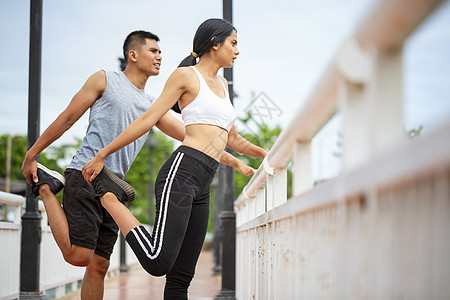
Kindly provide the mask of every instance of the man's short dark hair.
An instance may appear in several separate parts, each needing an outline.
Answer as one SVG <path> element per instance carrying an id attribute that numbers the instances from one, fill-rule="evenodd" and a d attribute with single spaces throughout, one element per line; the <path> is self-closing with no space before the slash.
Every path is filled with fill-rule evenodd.
<path id="1" fill-rule="evenodd" d="M 144 45 L 146 43 L 146 39 L 152 39 L 157 41 L 158 42 L 160 40 L 158 36 L 150 32 L 139 30 L 138 31 L 134 31 L 129 34 L 128 35 L 125 40 L 123 46 L 123 53 L 125 61 L 128 62 L 128 54 L 131 49 L 141 45 Z"/>

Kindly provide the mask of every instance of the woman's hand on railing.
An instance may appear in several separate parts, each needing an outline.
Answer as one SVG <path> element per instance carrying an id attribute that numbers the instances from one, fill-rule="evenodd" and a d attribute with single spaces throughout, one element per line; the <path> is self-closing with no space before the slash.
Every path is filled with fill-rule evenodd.
<path id="1" fill-rule="evenodd" d="M 235 169 L 241 173 L 242 174 L 246 176 L 254 175 L 256 172 L 257 171 L 253 168 L 247 165 L 241 161 L 239 161 L 239 162 Z"/>

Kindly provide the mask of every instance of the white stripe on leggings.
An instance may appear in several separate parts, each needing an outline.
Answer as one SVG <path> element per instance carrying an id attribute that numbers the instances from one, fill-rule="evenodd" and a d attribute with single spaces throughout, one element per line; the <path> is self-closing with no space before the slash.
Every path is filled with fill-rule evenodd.
<path id="1" fill-rule="evenodd" d="M 136 227 L 131 230 L 135 236 L 138 242 L 143 250 L 150 259 L 154 259 L 158 256 L 160 252 L 162 247 L 165 225 L 167 217 L 167 213 L 169 200 L 172 183 L 179 166 L 184 155 L 184 153 L 179 152 L 174 160 L 170 169 L 164 186 L 162 195 L 161 212 L 158 218 L 158 220 L 154 238 L 153 239 L 156 244 L 157 237 L 160 236 L 160 238 L 157 249 L 155 254 L 153 255 L 149 253 L 147 248 L 144 244 L 141 238 L 143 238 L 148 246 L 150 247 L 150 252 L 155 252 L 155 245 L 153 245 L 142 231 L 140 227 Z M 160 229 L 162 233 L 158 234 Z"/>

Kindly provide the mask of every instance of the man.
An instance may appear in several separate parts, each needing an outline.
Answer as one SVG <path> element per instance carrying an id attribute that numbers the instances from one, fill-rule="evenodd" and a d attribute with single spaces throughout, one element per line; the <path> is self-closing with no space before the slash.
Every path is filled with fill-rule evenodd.
<path id="1" fill-rule="evenodd" d="M 92 75 L 75 95 L 67 107 L 43 133 L 32 147 L 27 151 L 22 167 L 22 172 L 29 183 L 35 196 L 40 195 L 44 203 L 52 233 L 66 261 L 74 266 L 86 266 L 81 292 L 82 299 L 103 299 L 104 279 L 109 266 L 109 259 L 117 238 L 118 227 L 108 213 L 94 197 L 93 189 L 83 178 L 81 168 L 102 148 L 110 142 L 149 107 L 153 100 L 144 90 L 148 77 L 158 75 L 162 59 L 157 36 L 147 31 L 134 31 L 128 35 L 124 42 L 123 51 L 127 66 L 123 72 L 99 71 Z M 35 157 L 55 141 L 77 121 L 90 107 L 90 112 L 88 128 L 82 144 L 65 171 L 65 184 L 62 208 L 55 195 L 64 187 L 64 178 L 56 172 L 47 169 L 35 161 Z M 123 179 L 133 161 L 145 142 L 146 136 L 143 136 L 108 159 L 105 164 L 113 173 Z M 184 139 L 184 125 L 168 113 L 158 121 L 157 126 L 161 131 L 174 138 L 180 140 Z M 222 162 L 231 165 L 243 173 L 251 174 L 255 171 L 231 156 L 227 154 Z"/>

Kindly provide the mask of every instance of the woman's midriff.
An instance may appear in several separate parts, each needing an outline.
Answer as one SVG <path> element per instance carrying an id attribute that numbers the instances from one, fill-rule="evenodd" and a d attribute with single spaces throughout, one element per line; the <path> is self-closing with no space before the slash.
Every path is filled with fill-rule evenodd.
<path id="1" fill-rule="evenodd" d="M 228 136 L 228 132 L 224 129 L 220 127 L 212 125 L 202 124 L 193 124 L 185 127 L 185 138 L 182 145 L 188 146 L 202 152 L 216 160 L 220 161 L 222 155 L 227 143 Z"/>

